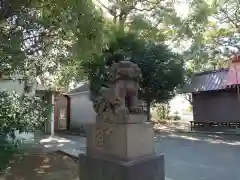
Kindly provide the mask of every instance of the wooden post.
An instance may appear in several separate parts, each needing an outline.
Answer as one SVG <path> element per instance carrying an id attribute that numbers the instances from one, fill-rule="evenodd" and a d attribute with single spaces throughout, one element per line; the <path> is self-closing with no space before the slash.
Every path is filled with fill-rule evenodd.
<path id="1" fill-rule="evenodd" d="M 234 67 L 236 76 L 236 80 L 237 92 L 237 97 L 240 104 L 240 92 L 238 78 L 238 74 L 237 69 L 235 64 Z"/>
<path id="2" fill-rule="evenodd" d="M 239 104 L 240 104 L 240 92 L 238 78 L 238 72 L 235 64 L 234 67 L 236 74 L 236 78 L 237 86 L 236 84 L 237 88 L 237 96 Z M 236 127 L 237 128 L 238 128 L 237 124 Z M 235 57 L 237 58 L 239 57 Z M 239 59 L 237 59 L 237 60 L 238 60 Z"/>

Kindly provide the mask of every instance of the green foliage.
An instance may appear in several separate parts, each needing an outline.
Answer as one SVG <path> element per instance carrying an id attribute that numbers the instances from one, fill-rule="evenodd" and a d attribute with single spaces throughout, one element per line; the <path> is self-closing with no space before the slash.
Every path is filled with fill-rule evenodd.
<path id="1" fill-rule="evenodd" d="M 17 93 L 11 92 L 2 91 L 1 93 L 0 91 L 0 133 L 7 137 L 15 138 L 15 132 L 19 130 L 19 133 L 24 132 L 32 132 L 37 128 L 38 128 L 42 127 L 44 122 L 47 121 L 49 114 L 50 107 L 47 103 L 43 102 L 38 98 L 27 95 L 22 99 Z"/>
<path id="2" fill-rule="evenodd" d="M 103 8 L 109 12 L 113 17 L 115 24 L 120 25 L 120 29 L 126 32 L 134 32 L 140 37 L 142 37 L 146 40 L 152 40 L 155 42 L 167 42 L 170 44 L 170 48 L 176 51 L 183 53 L 185 64 L 188 69 L 193 72 L 206 69 L 214 69 L 226 66 L 226 59 L 223 53 L 217 53 L 222 47 L 222 45 L 226 47 L 226 42 L 223 43 L 223 36 L 219 34 L 228 34 L 227 37 L 233 39 L 229 28 L 222 28 L 214 19 L 216 14 L 219 14 L 219 7 L 227 8 L 227 5 L 222 5 L 220 1 L 192 0 L 187 1 L 186 3 L 189 7 L 189 12 L 184 16 L 179 15 L 175 7 L 175 6 L 179 2 L 175 1 L 127 1 L 119 0 L 121 1 L 110 1 L 106 4 L 100 3 Z M 209 27 L 209 26 L 213 20 L 216 24 L 214 28 Z M 236 1 L 234 6 L 231 10 L 236 12 Z M 232 16 L 225 17 L 225 20 Z M 124 29 L 122 27 L 124 23 Z M 214 33 L 209 34 L 210 32 Z"/>
<path id="3" fill-rule="evenodd" d="M 182 118 L 178 115 L 180 114 L 176 111 L 177 112 L 173 112 L 175 113 L 171 116 L 169 116 L 169 119 L 171 119 L 175 121 L 180 120 Z"/>
<path id="4" fill-rule="evenodd" d="M 170 108 L 169 103 L 161 103 L 157 105 L 157 115 L 158 121 L 161 121 L 172 120 L 176 121 L 181 119 L 181 118 L 178 113 L 179 112 L 174 112 L 174 114 L 172 115 L 170 115 Z"/>
<path id="5" fill-rule="evenodd" d="M 197 71 L 212 70 L 220 68 L 224 68 L 228 67 L 228 61 L 230 56 L 235 53 L 240 52 L 239 39 L 240 41 L 239 31 L 240 13 L 240 6 L 239 2 L 235 0 L 223 1 L 200 1 L 192 1 L 192 12 L 188 18 L 187 18 L 186 22 L 190 22 L 195 26 L 189 26 L 193 35 L 191 36 L 192 42 L 191 47 L 186 51 L 184 55 L 188 61 L 187 64 L 188 68 L 195 72 Z M 194 21 L 191 20 L 194 19 Z"/>
<path id="6" fill-rule="evenodd" d="M 156 109 L 157 113 L 157 117 L 160 121 L 163 120 L 167 120 L 169 119 L 170 107 L 168 103 L 162 103 L 157 106 L 157 111 Z"/>
<path id="7" fill-rule="evenodd" d="M 155 103 L 160 102 L 164 102 L 168 100 L 174 96 L 176 88 L 183 82 L 184 71 L 182 63 L 178 56 L 172 53 L 168 49 L 165 45 L 161 44 L 148 43 L 146 47 L 145 51 L 142 55 L 143 59 L 139 56 L 133 59 L 133 63 L 134 62 L 138 64 L 142 71 L 143 78 L 140 83 L 141 89 L 141 95 L 143 99 L 147 102 Z"/>
<path id="8" fill-rule="evenodd" d="M 16 153 L 19 153 L 19 147 L 15 144 L 11 142 L 6 141 L 6 139 L 0 135 L 0 174 L 4 173 L 8 165 L 13 157 Z"/>
<path id="9" fill-rule="evenodd" d="M 0 62 L 1 64 L 0 71 L 11 73 L 22 72 L 27 78 L 32 77 L 38 77 L 54 86 L 65 87 L 72 81 L 76 82 L 86 78 L 86 74 L 82 71 L 90 64 L 96 68 L 88 68 L 89 78 L 93 82 L 92 77 L 102 73 L 103 69 L 99 70 L 98 66 L 102 66 L 106 58 L 106 53 L 101 51 L 105 48 L 106 43 L 109 43 L 109 47 L 118 40 L 114 37 L 116 29 L 123 32 L 132 32 L 146 41 L 153 41 L 158 44 L 160 49 L 168 49 L 161 44 L 164 42 L 169 44 L 169 48 L 182 53 L 185 67 L 191 72 L 227 67 L 227 61 L 231 52 L 239 52 L 239 13 L 240 7 L 239 2 L 235 0 L 221 1 L 213 0 L 209 1 L 205 0 L 190 0 L 185 3 L 189 5 L 189 12 L 184 16 L 179 15 L 176 9 L 176 5 L 179 1 L 165 1 L 153 0 L 149 1 L 131 0 L 105 1 L 97 0 L 95 3 L 99 5 L 113 17 L 112 21 L 103 18 L 102 12 L 95 8 L 95 4 L 90 0 L 71 0 L 67 1 L 63 0 L 22 0 L 24 1 L 3 0 L 2 6 L 0 12 Z M 148 49 L 153 49 L 154 43 L 148 43 L 146 47 L 142 45 L 138 45 L 139 41 L 136 43 L 140 49 L 134 48 L 135 54 L 150 56 Z M 139 65 L 147 64 L 141 60 L 133 60 L 138 61 Z M 47 73 L 55 77 L 46 78 L 45 73 Z M 154 53 L 153 57 L 157 57 L 161 53 Z M 154 89 L 151 93 L 157 93 Z M 131 47 L 128 43 L 126 47 Z M 99 59 L 97 64 L 95 59 Z M 87 66 L 85 61 L 89 61 Z M 152 66 L 148 66 L 150 71 Z M 123 51 L 127 51 L 125 47 Z"/>
<path id="10" fill-rule="evenodd" d="M 22 144 L 15 141 L 11 141 L 10 139 L 5 137 L 5 136 L 0 134 L 0 175 L 2 174 L 6 174 L 9 169 L 8 168 L 12 163 L 16 162 L 17 159 L 18 161 L 18 157 L 20 157 L 25 153 L 26 147 Z"/>
<path id="11" fill-rule="evenodd" d="M 138 38 L 135 34 L 129 33 L 126 34 L 121 32 L 116 35 L 116 38 L 111 41 L 108 46 L 108 49 L 99 56 L 95 56 L 92 60 L 83 64 L 87 73 L 89 74 L 90 86 L 93 94 L 97 94 L 100 86 L 108 82 L 107 77 L 104 73 L 106 68 L 110 66 L 115 62 L 122 56 L 127 59 L 139 65 L 142 71 L 143 77 L 140 83 L 140 95 L 142 99 L 149 103 L 163 102 L 171 98 L 174 94 L 175 88 L 183 82 L 183 78 L 184 72 L 183 65 L 179 57 L 171 52 L 164 44 L 157 44 Z"/>
<path id="12" fill-rule="evenodd" d="M 193 112 L 193 106 L 191 105 L 190 104 L 186 110 L 188 112 Z"/>
<path id="13" fill-rule="evenodd" d="M 55 76 L 55 78 L 49 78 L 60 86 L 64 86 L 74 79 L 73 77 L 69 78 L 70 73 L 76 78 L 81 76 L 79 65 L 81 60 L 87 57 L 92 53 L 101 50 L 102 46 L 102 32 L 104 20 L 100 11 L 97 10 L 91 0 L 78 0 L 80 1 L 71 0 L 67 1 L 63 0 L 54 1 L 56 0 L 25 0 L 20 2 L 16 1 L 8 1 L 4 0 L 0 12 L 0 57 L 1 55 L 0 62 L 1 64 L 0 71 L 7 73 L 20 73 L 28 78 L 35 77 L 39 77 L 43 82 L 47 82 L 46 73 Z"/>

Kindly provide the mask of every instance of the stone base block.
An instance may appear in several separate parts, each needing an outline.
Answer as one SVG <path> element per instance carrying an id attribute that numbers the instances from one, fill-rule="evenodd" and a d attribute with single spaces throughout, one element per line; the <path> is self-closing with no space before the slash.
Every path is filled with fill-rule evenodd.
<path id="1" fill-rule="evenodd" d="M 146 115 L 138 114 L 130 114 L 127 121 L 128 124 L 141 123 L 143 123 L 147 121 L 147 116 Z"/>
<path id="2" fill-rule="evenodd" d="M 87 154 L 93 156 L 110 156 L 115 159 L 127 161 L 144 157 L 149 156 L 155 154 L 154 133 L 152 125 L 144 123 L 140 124 L 115 124 L 101 123 L 97 123 L 90 126 L 87 136 Z"/>
<path id="3" fill-rule="evenodd" d="M 110 159 L 89 156 L 85 154 L 79 154 L 79 174 L 80 180 L 165 180 L 164 160 L 164 156 L 163 154 L 156 156 L 157 155 L 152 156 L 124 162 L 125 161 L 118 161 Z"/>

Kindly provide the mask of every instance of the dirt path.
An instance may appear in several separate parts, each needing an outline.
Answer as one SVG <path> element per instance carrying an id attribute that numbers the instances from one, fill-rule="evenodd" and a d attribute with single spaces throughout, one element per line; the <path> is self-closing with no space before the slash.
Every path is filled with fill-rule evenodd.
<path id="1" fill-rule="evenodd" d="M 1 176 L 0 175 L 0 180 L 67 180 L 65 179 L 72 180 L 78 180 L 78 166 L 76 162 L 72 159 L 67 156 L 60 154 L 56 152 L 51 152 L 49 153 L 43 153 L 37 154 L 25 155 L 20 158 L 18 158 L 14 164 L 9 168 L 7 173 L 5 175 Z"/>

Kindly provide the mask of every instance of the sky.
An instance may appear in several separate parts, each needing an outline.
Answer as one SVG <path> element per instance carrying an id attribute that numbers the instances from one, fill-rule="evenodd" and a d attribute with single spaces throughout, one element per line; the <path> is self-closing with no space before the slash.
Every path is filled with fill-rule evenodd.
<path id="1" fill-rule="evenodd" d="M 189 6 L 187 0 L 178 0 L 178 1 L 175 5 L 175 7 L 174 5 L 176 11 L 179 16 L 183 18 L 187 17 L 187 16 L 189 12 Z"/>
<path id="2" fill-rule="evenodd" d="M 186 17 L 189 12 L 188 0 L 175 0 L 175 4 L 174 7 L 176 11 L 179 16 L 184 18 L 185 17 Z M 109 2 L 108 4 L 108 0 L 94 0 L 95 3 L 99 6 L 99 5 L 102 6 L 96 1 L 100 1 L 103 4 L 107 6 L 108 6 Z M 108 13 L 105 8 L 102 8 L 106 16 L 107 17 L 111 17 Z"/>

